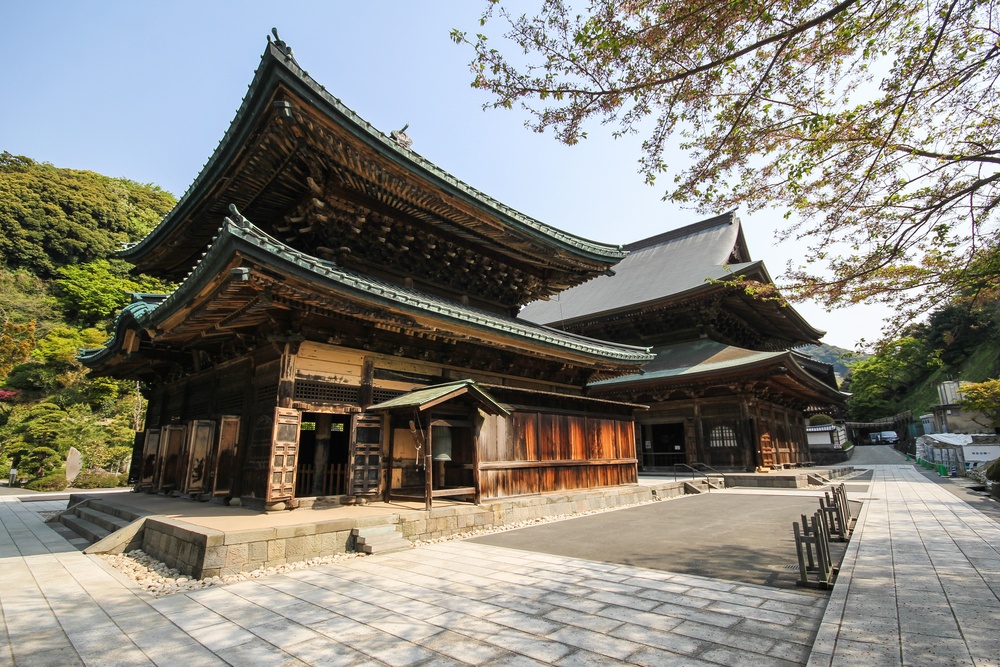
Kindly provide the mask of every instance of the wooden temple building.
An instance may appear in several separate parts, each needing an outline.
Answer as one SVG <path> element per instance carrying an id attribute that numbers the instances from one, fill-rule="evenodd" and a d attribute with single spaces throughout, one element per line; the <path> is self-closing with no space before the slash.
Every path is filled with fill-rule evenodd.
<path id="1" fill-rule="evenodd" d="M 137 294 L 116 320 L 113 338 L 103 348 L 85 351 L 80 359 L 96 374 L 141 381 L 149 404 L 134 458 L 137 489 L 209 499 L 239 498 L 244 505 L 273 510 L 297 506 L 303 498 L 344 495 L 354 498 L 464 498 L 476 501 L 550 491 L 636 483 L 635 412 L 641 407 L 602 388 L 600 397 L 588 396 L 587 385 L 637 373 L 653 356 L 646 347 L 598 340 L 517 318 L 520 308 L 608 273 L 627 251 L 576 237 L 521 214 L 461 182 L 415 153 L 404 131 L 382 134 L 304 73 L 283 41 L 269 41 L 248 93 L 219 146 L 180 202 L 147 237 L 120 253 L 138 271 L 179 282 L 170 295 Z"/>
<path id="2" fill-rule="evenodd" d="M 670 470 L 677 464 L 704 464 L 720 470 L 763 470 L 806 463 L 810 459 L 804 420 L 812 410 L 835 411 L 843 407 L 845 396 L 839 391 L 832 367 L 794 351 L 794 347 L 817 343 L 824 333 L 813 328 L 791 307 L 778 298 L 755 296 L 752 286 L 774 288 L 764 264 L 751 259 L 738 218 L 729 213 L 627 245 L 628 256 L 615 267 L 613 275 L 605 275 L 524 308 L 521 317 L 576 334 L 652 348 L 656 356 L 637 373 L 596 380 L 589 385 L 589 396 L 648 405 L 650 409 L 637 415 L 638 457 L 641 470 Z"/>

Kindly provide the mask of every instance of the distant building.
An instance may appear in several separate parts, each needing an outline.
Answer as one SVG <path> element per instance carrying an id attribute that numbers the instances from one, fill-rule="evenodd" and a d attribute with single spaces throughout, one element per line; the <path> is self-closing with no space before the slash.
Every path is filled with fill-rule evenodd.
<path id="1" fill-rule="evenodd" d="M 967 433 L 992 434 L 996 431 L 991 425 L 990 420 L 981 412 L 964 409 L 961 404 L 963 382 L 953 380 L 940 383 L 938 387 L 939 404 L 932 407 L 932 433 Z"/>
<path id="2" fill-rule="evenodd" d="M 640 372 L 589 382 L 589 396 L 650 405 L 650 411 L 637 414 L 640 468 L 647 470 L 670 469 L 675 465 L 701 463 L 723 470 L 749 470 L 794 465 L 810 461 L 806 432 L 806 415 L 821 411 L 836 413 L 845 405 L 831 366 L 798 353 L 791 348 L 818 342 L 822 335 L 780 298 L 763 263 L 751 259 L 738 217 L 730 212 L 624 246 L 629 253 L 611 272 L 545 300 L 530 304 L 520 313 L 523 318 L 575 334 L 653 348 L 656 358 L 643 366 Z"/>

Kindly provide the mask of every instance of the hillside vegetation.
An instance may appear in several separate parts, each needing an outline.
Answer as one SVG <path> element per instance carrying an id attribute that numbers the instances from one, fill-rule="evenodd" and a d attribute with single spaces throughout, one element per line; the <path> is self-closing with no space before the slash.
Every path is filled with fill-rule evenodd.
<path id="1" fill-rule="evenodd" d="M 841 388 L 852 394 L 848 404 L 851 418 L 862 422 L 910 410 L 915 416 L 929 412 L 931 407 L 939 403 L 937 388 L 941 382 L 954 379 L 977 382 L 1000 376 L 1000 302 L 995 294 L 978 293 L 966 296 L 935 310 L 925 322 L 910 326 L 902 337 L 882 343 L 872 357 L 850 364 L 850 372 Z"/>
<path id="2" fill-rule="evenodd" d="M 82 451 L 85 469 L 103 469 L 112 473 L 125 472 L 143 405 L 135 384 L 102 378 L 89 379 L 75 357 L 81 348 L 100 346 L 108 339 L 111 315 L 129 302 L 129 292 L 164 292 L 172 287 L 150 277 L 129 275 L 129 265 L 112 257 L 119 244 L 141 239 L 175 203 L 174 196 L 158 187 L 84 171 L 62 168 L 5 152 L 0 153 L 0 476 L 7 477 L 11 464 L 17 467 L 20 477 L 36 488 L 57 488 L 66 483 L 61 468 L 71 445 Z"/>

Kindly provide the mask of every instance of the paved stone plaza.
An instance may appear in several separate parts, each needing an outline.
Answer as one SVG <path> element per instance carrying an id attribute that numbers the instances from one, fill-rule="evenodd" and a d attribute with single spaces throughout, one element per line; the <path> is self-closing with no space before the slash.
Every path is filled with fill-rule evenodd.
<path id="1" fill-rule="evenodd" d="M 1000 553 L 1000 526 L 907 465 L 877 466 L 864 506 L 833 595 L 796 591 L 460 541 L 454 541 L 153 600 L 99 558 L 82 554 L 43 524 L 36 510 L 56 508 L 56 503 L 23 503 L 11 496 L 0 498 L 0 609 L 0 665 L 251 665 L 614 665 L 975 665 L 995 667 L 1000 660 Z"/>

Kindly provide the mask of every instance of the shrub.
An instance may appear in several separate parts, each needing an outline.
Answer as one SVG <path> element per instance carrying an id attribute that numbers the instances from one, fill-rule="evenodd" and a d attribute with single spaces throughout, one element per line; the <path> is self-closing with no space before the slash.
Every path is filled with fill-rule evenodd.
<path id="1" fill-rule="evenodd" d="M 835 420 L 831 417 L 827 415 L 823 414 L 817 414 L 809 417 L 809 426 L 816 426 L 834 424 Z"/>
<path id="2" fill-rule="evenodd" d="M 61 491 L 67 488 L 68 484 L 64 472 L 60 472 L 36 479 L 27 483 L 24 487 L 30 490 L 41 491 Z"/>
<path id="3" fill-rule="evenodd" d="M 985 475 L 988 480 L 995 482 L 1000 482 L 1000 458 L 992 462 L 987 469 Z"/>
<path id="4" fill-rule="evenodd" d="M 117 474 L 101 470 L 94 470 L 92 471 L 82 471 L 76 478 L 73 483 L 73 487 L 81 489 L 106 488 L 113 488 L 121 485 L 120 480 L 121 476 Z"/>

